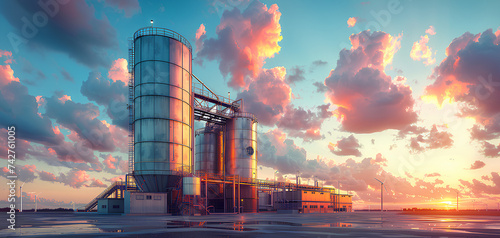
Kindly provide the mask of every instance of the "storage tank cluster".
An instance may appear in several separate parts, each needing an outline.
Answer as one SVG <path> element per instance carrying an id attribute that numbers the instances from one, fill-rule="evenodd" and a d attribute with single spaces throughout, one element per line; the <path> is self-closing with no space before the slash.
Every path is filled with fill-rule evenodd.
<path id="1" fill-rule="evenodd" d="M 134 114 L 132 123 L 134 143 L 134 170 L 133 174 L 138 187 L 142 192 L 157 193 L 171 193 L 169 197 L 173 199 L 179 192 L 174 190 L 182 185 L 182 178 L 188 174 L 194 174 L 198 171 L 211 174 L 230 176 L 238 176 L 248 181 L 257 177 L 257 121 L 254 115 L 242 112 L 235 113 L 233 117 L 227 120 L 226 125 L 219 125 L 207 122 L 205 127 L 196 131 L 196 139 L 193 133 L 194 117 L 194 95 L 192 91 L 192 50 L 188 41 L 177 33 L 163 28 L 153 27 L 145 27 L 134 33 L 133 42 L 133 69 L 134 85 L 133 90 Z M 239 191 L 242 211 L 253 212 L 257 211 L 257 192 L 255 186 L 243 185 Z M 231 186 L 226 186 L 227 200 L 225 204 L 232 204 L 235 200 Z M 200 189 L 195 183 L 192 187 Z M 220 193 L 222 187 L 217 185 Z M 192 179 L 191 183 L 200 180 Z M 194 159 L 192 151 L 196 151 Z M 196 148 L 193 150 L 194 139 Z"/>
<path id="2" fill-rule="evenodd" d="M 248 181 L 252 181 L 257 178 L 257 121 L 254 115 L 249 113 L 237 113 L 223 125 L 216 125 L 208 122 L 205 127 L 196 131 L 195 162 L 195 171 L 205 173 L 217 175 L 223 175 L 226 177 L 238 177 L 238 181 L 233 182 L 240 184 L 243 179 L 246 183 L 237 187 L 229 185 L 225 187 L 226 211 L 232 211 L 236 199 L 239 198 L 237 202 L 244 212 L 257 212 L 258 206 L 257 193 L 257 189 L 255 185 L 249 185 Z M 213 185 L 210 191 L 222 191 L 221 186 Z M 217 208 L 220 204 L 215 201 L 210 204 Z"/>

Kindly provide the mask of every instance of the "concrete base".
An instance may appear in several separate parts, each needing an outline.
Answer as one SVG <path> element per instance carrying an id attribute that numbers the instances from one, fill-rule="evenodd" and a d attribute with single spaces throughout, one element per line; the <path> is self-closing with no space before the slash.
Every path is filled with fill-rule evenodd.
<path id="1" fill-rule="evenodd" d="M 297 214 L 300 212 L 297 210 L 277 210 L 277 213 L 280 214 Z"/>

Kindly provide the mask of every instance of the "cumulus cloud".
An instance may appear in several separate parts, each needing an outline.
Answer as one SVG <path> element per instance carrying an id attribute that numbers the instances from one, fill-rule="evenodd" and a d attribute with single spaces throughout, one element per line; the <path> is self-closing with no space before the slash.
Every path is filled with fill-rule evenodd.
<path id="1" fill-rule="evenodd" d="M 195 36 L 195 40 L 196 52 L 199 52 L 203 47 L 203 42 L 206 38 L 206 32 L 204 24 L 201 24 L 199 28 L 197 30 Z"/>
<path id="2" fill-rule="evenodd" d="M 470 170 L 474 170 L 482 168 L 485 166 L 485 163 L 479 160 L 477 160 L 470 166 Z"/>
<path id="3" fill-rule="evenodd" d="M 297 82 L 299 82 L 305 80 L 304 74 L 305 74 L 303 67 L 299 66 L 294 66 L 290 69 L 290 73 L 287 74 L 286 81 L 289 84 L 294 84 Z"/>
<path id="4" fill-rule="evenodd" d="M 421 127 L 416 125 L 409 125 L 404 128 L 398 131 L 397 137 L 398 139 L 402 139 L 411 134 L 416 135 L 418 135 L 429 131 L 425 127 Z"/>
<path id="5" fill-rule="evenodd" d="M 269 7 L 258 1 L 253 1 L 241 12 L 237 7 L 230 10 L 225 10 L 216 31 L 217 37 L 204 39 L 202 49 L 197 53 L 197 57 L 209 60 L 218 60 L 220 72 L 226 77 L 230 75 L 228 85 L 236 89 L 243 88 L 247 85 L 248 77 L 254 78 L 258 76 L 267 58 L 271 58 L 282 49 L 277 43 L 282 40 L 281 31 L 281 27 L 279 23 L 281 15 L 276 4 Z"/>
<path id="6" fill-rule="evenodd" d="M 0 85 L 0 103 L 5 106 L 0 108 L 0 124 L 4 129 L 13 124 L 16 126 L 17 142 L 16 152 L 17 158 L 22 160 L 33 159 L 43 161 L 52 166 L 63 166 L 65 167 L 99 171 L 102 166 L 88 145 L 92 145 L 84 140 L 78 139 L 80 135 L 92 135 L 91 140 L 95 138 L 94 130 L 88 131 L 81 122 L 90 116 L 91 111 L 85 111 L 71 110 L 65 112 L 70 114 L 64 114 L 63 110 L 69 109 L 69 104 L 75 105 L 69 96 L 61 93 L 57 93 L 53 97 L 47 98 L 40 96 L 35 97 L 28 93 L 28 88 L 16 81 L 12 81 L 5 85 Z M 67 122 L 67 129 L 72 128 L 70 136 L 75 143 L 68 142 L 60 130 L 60 126 L 52 125 L 51 116 L 57 116 L 56 120 L 62 120 Z M 72 121 L 71 117 L 71 112 L 75 118 L 79 118 L 80 121 Z M 44 106 L 46 113 L 42 114 L 38 111 Z M 0 146 L 0 151 L 6 150 L 5 143 Z M 98 113 L 98 109 L 94 106 L 93 111 Z M 103 143 L 109 148 L 111 148 L 110 144 Z M 92 104 L 88 104 L 88 108 L 92 108 Z M 5 158 L 6 152 L 0 158 Z"/>
<path id="7" fill-rule="evenodd" d="M 86 171 L 73 169 L 66 174 L 60 173 L 60 174 L 58 178 L 58 182 L 60 182 L 68 186 L 75 188 L 79 188 L 83 186 L 89 181 L 90 181 L 90 176 L 85 172 Z"/>
<path id="8" fill-rule="evenodd" d="M 316 60 L 312 62 L 312 66 L 318 67 L 325 66 L 329 63 L 328 62 L 321 60 Z"/>
<path id="9" fill-rule="evenodd" d="M 386 75 L 384 71 L 385 66 L 391 63 L 394 55 L 400 47 L 401 35 L 395 37 L 383 32 L 364 31 L 350 36 L 350 40 L 352 45 L 351 49 L 343 49 L 340 53 L 340 57 L 335 68 L 325 80 L 325 84 L 328 88 L 327 96 L 330 101 L 338 107 L 335 114 L 342 124 L 342 130 L 358 133 L 371 133 L 391 129 L 401 129 L 417 121 L 417 115 L 413 108 L 414 104 L 411 88 L 403 83 L 391 80 L 390 76 Z"/>
<path id="10" fill-rule="evenodd" d="M 120 174 L 127 173 L 128 171 L 128 164 L 126 160 L 122 159 L 122 157 L 120 156 L 112 156 L 111 154 L 105 155 L 101 154 L 100 158 L 104 158 L 103 163 L 106 167 L 105 168 L 106 171 L 115 174 Z"/>
<path id="11" fill-rule="evenodd" d="M 425 33 L 430 35 L 434 35 L 436 34 L 434 26 L 431 25 L 425 32 Z"/>
<path id="12" fill-rule="evenodd" d="M 429 41 L 429 39 L 428 35 L 421 36 L 421 37 L 420 41 L 414 42 L 410 53 L 410 57 L 414 60 L 419 61 L 423 60 L 425 65 L 430 65 L 435 63 L 436 61 L 435 56 L 435 52 L 433 52 L 431 48 L 427 45 Z"/>
<path id="13" fill-rule="evenodd" d="M 1 171 L 0 172 L 3 177 L 7 178 L 7 176 L 18 175 L 17 179 L 22 182 L 26 182 L 28 183 L 32 182 L 37 178 L 36 173 L 37 173 L 36 166 L 34 165 L 26 165 L 22 166 L 18 166 L 15 170 L 15 173 L 11 173 L 11 172 L 7 167 L 3 167 Z"/>
<path id="14" fill-rule="evenodd" d="M 292 137 L 299 137 L 307 141 L 318 140 L 324 138 L 320 133 L 321 126 L 324 120 L 332 115 L 328 110 L 330 104 L 321 105 L 316 107 L 317 111 L 306 110 L 301 107 L 296 108 L 291 104 L 286 107 L 285 112 L 276 125 L 281 129 L 285 129 L 284 130 L 290 133 L 287 134 Z"/>
<path id="15" fill-rule="evenodd" d="M 499 86 L 500 78 L 500 68 L 496 66 L 500 63 L 500 47 L 498 44 L 498 38 L 490 28 L 482 33 L 475 35 L 467 32 L 452 41 L 446 50 L 447 57 L 434 69 L 433 74 L 429 77 L 435 81 L 425 89 L 424 101 L 435 103 L 441 106 L 444 101 L 451 102 L 460 102 L 465 105 L 461 109 L 461 116 L 465 116 L 474 117 L 480 123 L 485 124 L 500 112 L 500 108 L 497 103 L 500 98 L 500 90 L 494 90 Z"/>
<path id="16" fill-rule="evenodd" d="M 433 125 L 431 130 L 427 133 L 425 132 L 417 136 L 410 139 L 410 147 L 413 152 L 421 152 L 429 149 L 450 148 L 453 144 L 452 134 L 446 131 L 439 131 L 436 125 Z"/>
<path id="17" fill-rule="evenodd" d="M 123 58 L 119 58 L 112 63 L 111 67 L 108 72 L 108 76 L 113 82 L 120 81 L 124 83 L 126 85 L 128 85 L 129 80 L 128 65 L 127 60 Z"/>
<path id="18" fill-rule="evenodd" d="M 46 181 L 53 182 L 57 181 L 57 176 L 52 173 L 45 171 L 41 171 L 38 173 L 40 180 Z"/>
<path id="19" fill-rule="evenodd" d="M 249 84 L 248 89 L 244 90 L 237 95 L 237 99 L 244 99 L 244 110 L 256 114 L 260 124 L 271 126 L 275 124 L 281 117 L 287 106 L 291 101 L 291 87 L 285 82 L 286 74 L 286 69 L 283 67 L 276 67 L 271 69 L 263 69 L 259 76 Z"/>
<path id="20" fill-rule="evenodd" d="M 2 128 L 6 128 L 14 122 L 17 128 L 18 138 L 34 142 L 41 143 L 45 142 L 48 143 L 58 144 L 64 139 L 64 135 L 54 133 L 52 123 L 48 117 L 42 116 L 39 115 L 37 99 L 28 93 L 28 89 L 17 80 L 9 80 L 9 78 L 5 78 L 5 70 L 9 71 L 7 76 L 13 75 L 14 71 L 10 72 L 10 66 L 9 69 L 0 68 L 0 82 L 5 82 L 10 81 L 6 84 L 0 84 L 0 104 L 3 105 L 0 109 L 0 124 Z"/>
<path id="21" fill-rule="evenodd" d="M 66 54 L 80 63 L 93 68 L 100 66 L 107 66 L 109 63 L 105 52 L 110 49 L 117 49 L 118 43 L 116 36 L 116 31 L 111 25 L 106 16 L 103 14 L 99 20 L 96 16 L 96 11 L 93 5 L 89 5 L 86 1 L 67 1 L 62 4 L 56 3 L 57 7 L 52 7 L 48 10 L 49 18 L 46 25 L 38 29 L 31 23 L 33 30 L 25 30 L 23 17 L 29 22 L 37 12 L 48 12 L 40 4 L 35 4 L 31 1 L 27 0 L 11 2 L 1 1 L 0 12 L 11 25 L 14 30 L 13 34 L 23 38 L 30 49 L 42 52 L 49 50 Z M 16 44 L 22 44 L 17 42 L 21 40 L 16 40 Z"/>
<path id="22" fill-rule="evenodd" d="M 78 139 L 76 142 L 82 142 L 86 147 L 103 152 L 109 152 L 114 151 L 115 147 L 109 128 L 98 119 L 99 113 L 98 107 L 91 103 L 83 104 L 74 102 L 70 100 L 63 102 L 60 101 L 54 97 L 46 98 L 46 111 L 44 115 L 54 119 L 59 124 L 75 132 Z"/>
<path id="23" fill-rule="evenodd" d="M 433 173 L 423 175 L 426 177 L 439 177 L 442 175 L 436 172 Z"/>
<path id="24" fill-rule="evenodd" d="M 453 195 L 453 191 L 450 191 L 449 187 L 439 186 L 443 183 L 440 180 L 428 182 L 415 178 L 413 184 L 405 178 L 398 177 L 384 170 L 387 160 L 381 154 L 377 154 L 375 159 L 370 157 L 357 161 L 348 158 L 344 163 L 336 163 L 325 158 L 307 159 L 307 154 L 305 150 L 297 145 L 282 132 L 276 129 L 259 135 L 259 165 L 269 167 L 279 171 L 279 175 L 290 174 L 296 174 L 298 170 L 300 176 L 304 179 L 316 177 L 320 180 L 324 181 L 326 185 L 332 185 L 337 186 L 337 181 L 341 181 L 340 185 L 340 189 L 354 191 L 358 198 L 366 201 L 370 199 L 375 200 L 380 193 L 380 184 L 372 178 L 376 177 L 386 181 L 387 188 L 391 194 L 386 201 L 392 203 L 404 202 L 408 203 L 415 202 L 419 202 L 426 199 L 440 199 L 441 197 Z"/>
<path id="25" fill-rule="evenodd" d="M 111 81 L 104 78 L 97 72 L 90 72 L 87 80 L 83 82 L 80 91 L 87 99 L 105 107 L 107 115 L 112 119 L 112 124 L 120 127 L 123 129 L 128 129 L 128 117 L 127 100 L 128 92 L 127 85 L 123 81 L 118 79 Z"/>
<path id="26" fill-rule="evenodd" d="M 333 154 L 341 156 L 354 156 L 358 157 L 362 155 L 359 149 L 361 146 L 358 140 L 352 135 L 348 136 L 350 137 L 345 137 L 335 143 L 329 143 L 328 147 Z"/>
<path id="27" fill-rule="evenodd" d="M 313 85 L 314 86 L 316 87 L 316 92 L 320 93 L 324 93 L 328 91 L 328 87 L 325 86 L 323 82 L 314 82 Z"/>
<path id="28" fill-rule="evenodd" d="M 349 27 L 354 27 L 357 22 L 357 19 L 359 18 L 355 17 L 350 17 L 347 21 L 348 28 Z"/>
<path id="29" fill-rule="evenodd" d="M 500 144 L 499 146 L 495 146 L 495 145 L 485 141 L 483 144 L 483 154 L 487 157 L 496 157 L 500 156 Z"/>
<path id="30" fill-rule="evenodd" d="M 500 194 L 500 176 L 498 172 L 492 172 L 490 177 L 488 177 L 489 181 L 491 181 L 492 185 L 489 185 L 476 179 L 473 179 L 472 182 L 466 181 L 461 179 L 459 180 L 461 184 L 469 189 L 474 195 L 479 196 L 483 194 Z"/>
<path id="31" fill-rule="evenodd" d="M 141 8 L 138 0 L 105 0 L 105 5 L 108 6 L 112 7 L 118 10 L 118 11 L 122 11 L 124 12 L 126 17 L 129 18 L 134 15 L 138 13 L 141 13 Z"/>

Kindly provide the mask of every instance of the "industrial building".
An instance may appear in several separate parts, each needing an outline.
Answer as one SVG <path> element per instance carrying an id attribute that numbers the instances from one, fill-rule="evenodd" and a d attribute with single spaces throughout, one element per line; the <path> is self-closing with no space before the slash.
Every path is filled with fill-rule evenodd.
<path id="1" fill-rule="evenodd" d="M 351 195 L 339 195 L 332 189 L 288 183 L 279 183 L 257 179 L 257 160 L 258 156 L 257 133 L 258 119 L 252 114 L 244 111 L 242 100 L 235 100 L 216 94 L 192 73 L 192 49 L 190 43 L 181 35 L 171 30 L 152 26 L 139 29 L 129 41 L 129 70 L 130 74 L 129 91 L 130 132 L 129 139 L 129 172 L 126 177 L 126 181 L 115 182 L 87 205 L 82 211 L 91 211 L 98 205 L 116 203 L 115 199 L 123 199 L 123 213 L 163 213 L 191 215 L 195 214 L 257 212 L 261 210 L 293 210 L 301 212 L 319 212 L 352 211 Z M 194 120 L 205 121 L 205 127 L 194 131 Z M 102 213 L 106 213 L 107 209 L 97 208 Z M 104 201 L 111 198 L 113 202 Z"/>

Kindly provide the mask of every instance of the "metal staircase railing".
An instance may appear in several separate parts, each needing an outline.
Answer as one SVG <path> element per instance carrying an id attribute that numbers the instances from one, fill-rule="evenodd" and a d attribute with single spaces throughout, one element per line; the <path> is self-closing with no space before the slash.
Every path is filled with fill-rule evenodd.
<path id="1" fill-rule="evenodd" d="M 113 194 L 117 189 L 125 190 L 126 182 L 121 181 L 117 181 L 113 183 L 107 188 L 93 199 L 86 205 L 82 211 L 86 212 L 90 211 L 96 207 L 99 199 L 106 198 Z M 121 194 L 122 194 L 123 197 L 123 191 Z"/>

